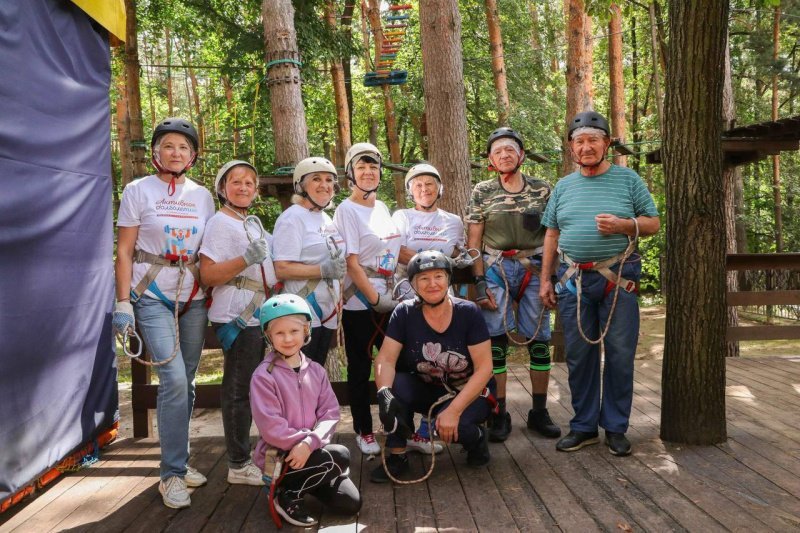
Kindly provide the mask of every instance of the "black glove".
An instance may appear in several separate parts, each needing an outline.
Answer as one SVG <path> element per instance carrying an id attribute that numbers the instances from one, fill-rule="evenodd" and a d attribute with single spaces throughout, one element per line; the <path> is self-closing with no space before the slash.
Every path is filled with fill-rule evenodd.
<path id="1" fill-rule="evenodd" d="M 377 394 L 379 410 L 379 417 L 386 433 L 393 433 L 404 439 L 409 439 L 413 433 L 412 428 L 406 423 L 407 413 L 406 407 L 398 400 L 394 396 L 390 388 L 386 387 L 382 387 Z"/>
<path id="2" fill-rule="evenodd" d="M 475 276 L 474 280 L 475 284 L 475 301 L 477 302 L 489 299 L 488 298 L 488 287 L 486 277 L 482 275 L 483 276 Z"/>

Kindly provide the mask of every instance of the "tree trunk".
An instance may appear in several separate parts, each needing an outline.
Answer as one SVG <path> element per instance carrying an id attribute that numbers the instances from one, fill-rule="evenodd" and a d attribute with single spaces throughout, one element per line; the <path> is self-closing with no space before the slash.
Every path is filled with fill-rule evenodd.
<path id="1" fill-rule="evenodd" d="M 624 83 L 622 59 L 622 37 L 621 12 L 618 5 L 612 3 L 610 7 L 611 15 L 608 27 L 609 31 L 609 72 L 610 86 L 609 103 L 610 115 L 613 137 L 617 139 L 624 144 L 627 132 L 624 100 Z M 627 166 L 627 157 L 623 155 L 614 155 L 613 160 L 616 165 Z"/>
<path id="2" fill-rule="evenodd" d="M 662 382 L 661 438 L 667 441 L 695 444 L 715 444 L 726 440 L 725 399 L 725 339 L 727 319 L 726 301 L 725 240 L 718 238 L 720 227 L 724 227 L 724 198 L 718 193 L 724 190 L 721 141 L 721 123 L 724 62 L 728 8 L 728 0 L 707 0 L 703 3 L 671 2 L 669 7 L 670 45 L 667 66 L 663 158 L 667 203 L 667 247 L 666 266 L 667 314 Z"/>
<path id="3" fill-rule="evenodd" d="M 166 83 L 167 93 L 168 113 L 170 117 L 175 116 L 174 111 L 174 101 L 171 66 L 171 40 L 169 27 L 165 29 L 166 62 Z"/>
<path id="4" fill-rule="evenodd" d="M 655 8 L 656 0 L 649 5 L 649 13 L 651 29 L 652 70 L 653 74 L 653 83 L 659 131 L 663 132 L 664 117 L 659 70 L 659 45 L 657 35 L 657 23 L 655 13 Z"/>
<path id="5" fill-rule="evenodd" d="M 782 214 L 780 159 L 780 155 L 773 155 L 772 160 L 773 166 L 772 179 L 774 210 L 774 231 L 775 247 L 776 253 L 781 253 L 783 249 Z M 773 64 L 777 64 L 780 44 L 779 37 L 781 10 L 781 6 L 774 7 L 773 30 Z M 779 97 L 778 92 L 778 76 L 775 71 L 772 76 L 772 121 L 778 120 Z"/>
<path id="6" fill-rule="evenodd" d="M 344 7 L 341 18 L 341 24 L 346 35 L 346 41 L 352 42 L 352 33 L 353 15 L 355 4 L 355 0 L 347 0 Z M 348 106 L 348 122 L 351 126 L 350 131 L 350 136 L 347 141 L 348 146 L 352 145 L 353 100 L 352 83 L 345 83 L 345 90 Z M 343 76 L 345 80 L 352 80 L 351 72 L 350 57 L 342 58 L 341 62 L 343 69 Z"/>
<path id="7" fill-rule="evenodd" d="M 430 162 L 440 171 L 446 193 L 440 201 L 441 208 L 461 216 L 465 214 L 471 190 L 470 159 L 467 131 L 466 108 L 463 79 L 463 63 L 461 41 L 461 20 L 457 0 L 420 0 L 420 29 L 422 45 L 423 79 Z"/>
<path id="8" fill-rule="evenodd" d="M 384 114 L 387 142 L 389 149 L 390 161 L 394 163 L 400 163 L 400 149 L 394 103 L 392 97 L 390 85 L 381 85 L 384 102 Z M 383 40 L 383 31 L 381 22 L 379 0 L 369 0 L 368 16 L 374 40 L 374 58 L 373 65 L 377 64 L 380 57 Z M 395 197 L 398 207 L 405 208 L 405 192 L 402 173 L 392 172 Z"/>
<path id="9" fill-rule="evenodd" d="M 184 49 L 186 50 L 187 66 L 187 71 L 189 79 L 191 83 L 191 91 L 196 120 L 196 126 L 198 131 L 200 151 L 203 152 L 205 145 L 205 136 L 206 134 L 203 116 L 201 110 L 201 106 L 198 81 L 194 70 L 190 63 L 190 56 L 188 50 L 188 42 L 184 40 Z"/>
<path id="10" fill-rule="evenodd" d="M 564 0 L 567 13 L 567 57 L 566 64 L 567 104 L 565 125 L 578 113 L 593 108 L 592 94 L 593 95 L 591 64 L 593 48 L 591 44 L 591 33 L 586 31 L 590 24 L 590 19 L 585 13 L 583 0 Z M 567 141 L 567 133 L 565 129 L 563 138 L 564 146 L 562 168 L 562 176 L 574 172 L 575 166 Z"/>
<path id="11" fill-rule="evenodd" d="M 632 78 L 632 83 L 631 122 L 632 138 L 635 152 L 639 152 L 639 143 L 641 136 L 638 129 L 639 117 L 639 76 L 638 71 L 639 67 L 638 54 L 638 48 L 636 26 L 636 16 L 631 16 L 631 46 L 632 58 L 631 62 Z M 641 157 L 638 155 L 633 155 L 633 169 L 637 174 L 641 174 Z"/>
<path id="12" fill-rule="evenodd" d="M 497 126 L 509 125 L 510 105 L 504 57 L 504 50 L 501 30 L 496 0 L 485 0 L 485 10 L 487 21 L 490 45 L 490 51 L 492 59 L 492 69 L 497 105 Z"/>
<path id="13" fill-rule="evenodd" d="M 294 24 L 294 9 L 291 0 L 263 0 L 262 4 L 267 70 L 267 85 L 270 91 L 271 120 L 275 144 L 275 162 L 277 166 L 292 166 L 308 156 L 308 151 L 306 121 L 301 91 L 301 84 L 299 64 L 300 60 Z"/>
<path id="14" fill-rule="evenodd" d="M 126 13 L 125 71 L 128 114 L 129 123 L 130 143 L 133 155 L 132 160 L 134 171 L 134 178 L 142 177 L 147 175 L 147 169 L 146 148 L 149 144 L 144 140 L 139 79 L 140 69 L 138 54 L 136 11 L 136 0 L 126 0 L 125 5 Z"/>
<path id="15" fill-rule="evenodd" d="M 131 144 L 130 140 L 125 70 L 124 69 L 117 76 L 117 82 L 118 96 L 116 104 L 116 123 L 119 149 L 121 173 L 121 187 L 123 188 L 132 181 L 134 174 L 132 161 Z"/>
<path id="16" fill-rule="evenodd" d="M 737 175 L 742 173 L 738 166 L 726 166 L 723 171 L 726 242 L 726 250 L 728 254 L 737 252 L 736 241 L 736 217 L 735 194 L 736 184 L 739 179 Z M 722 116 L 725 130 L 735 127 L 736 117 L 732 82 L 730 58 L 730 42 L 727 38 L 725 50 L 724 77 L 722 108 Z M 727 292 L 738 292 L 738 274 L 735 270 L 726 273 Z M 734 327 L 739 326 L 738 308 L 730 305 L 727 309 L 727 326 Z M 738 341 L 731 341 L 726 343 L 726 357 L 738 357 L 740 353 Z"/>
<path id="17" fill-rule="evenodd" d="M 332 59 L 330 65 L 330 69 L 334 94 L 334 98 L 337 116 L 337 132 L 336 145 L 337 149 L 336 160 L 340 166 L 343 164 L 344 158 L 351 145 L 350 120 L 350 114 L 345 82 L 342 59 L 337 57 Z M 337 21 L 334 0 L 327 0 L 325 8 L 327 22 L 332 31 L 336 29 Z"/>

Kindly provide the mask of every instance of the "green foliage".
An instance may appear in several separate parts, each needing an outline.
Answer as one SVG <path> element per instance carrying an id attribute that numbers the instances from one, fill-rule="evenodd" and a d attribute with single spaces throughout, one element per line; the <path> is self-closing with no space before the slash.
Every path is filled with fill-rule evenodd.
<path id="1" fill-rule="evenodd" d="M 192 175 L 210 186 L 217 168 L 227 160 L 245 155 L 266 175 L 274 170 L 274 137 L 270 117 L 269 92 L 265 83 L 263 23 L 260 0 L 138 0 L 138 14 L 144 132 L 169 113 L 166 81 L 173 80 L 173 112 L 204 125 L 207 150 Z M 525 172 L 555 183 L 560 176 L 561 142 L 565 122 L 566 92 L 564 71 L 566 55 L 565 17 L 562 3 L 548 0 L 498 1 L 511 106 L 510 125 L 522 133 L 530 150 L 545 155 L 551 163 L 526 163 Z M 329 63 L 339 57 L 351 67 L 347 83 L 352 95 L 352 141 L 370 140 L 370 128 L 377 129 L 377 145 L 388 154 L 384 123 L 384 103 L 381 89 L 364 87 L 365 53 L 374 54 L 372 39 L 366 50 L 362 41 L 360 3 L 356 2 L 349 32 L 339 24 L 333 30 L 324 19 L 325 0 L 294 0 L 295 24 L 302 61 L 302 87 L 311 153 L 332 157 L 336 141 L 336 117 Z M 800 81 L 800 0 L 731 0 L 729 31 L 737 125 L 770 120 L 772 75 L 778 76 L 780 117 L 796 116 Z M 644 155 L 660 145 L 660 132 L 652 84 L 653 67 L 648 2 L 616 2 L 622 9 L 623 65 L 628 127 L 627 143 L 634 152 L 627 164 L 639 172 L 649 185 L 661 214 L 666 212 L 662 167 L 645 163 Z M 475 161 L 486 162 L 481 158 L 487 135 L 497 126 L 497 111 L 484 0 L 458 0 L 462 22 L 463 73 L 470 151 Z M 396 68 L 408 70 L 408 84 L 391 87 L 403 162 L 411 163 L 425 158 L 424 141 L 417 125 L 425 112 L 418 0 L 414 0 L 405 40 L 396 60 Z M 775 249 L 771 159 L 744 166 L 744 216 L 749 252 L 767 252 Z M 592 16 L 594 108 L 608 114 L 608 25 L 610 0 L 586 0 L 586 9 Z M 800 247 L 800 156 L 784 152 L 781 161 L 784 250 L 795 251 Z M 644 274 L 642 289 L 647 292 L 660 290 L 660 258 L 665 255 L 665 230 L 640 242 Z M 255 209 L 269 229 L 281 210 L 275 200 L 267 200 Z M 775 6 L 781 11 L 779 59 L 772 60 L 772 26 Z M 379 192 L 381 199 L 394 206 L 393 184 L 388 172 Z M 192 100 L 188 64 L 196 74 L 200 104 L 199 116 Z M 115 78 L 123 73 L 121 54 L 114 54 L 112 72 Z M 489 178 L 487 170 L 474 170 L 473 181 Z M 338 21 L 345 2 L 334 1 Z M 665 38 L 669 20 L 657 20 Z M 166 29 L 171 35 L 171 54 L 167 56 Z M 667 18 L 666 2 L 660 0 L 661 18 Z M 116 102 L 117 88 L 112 82 L 111 101 Z M 338 202 L 348 194 L 342 190 Z"/>

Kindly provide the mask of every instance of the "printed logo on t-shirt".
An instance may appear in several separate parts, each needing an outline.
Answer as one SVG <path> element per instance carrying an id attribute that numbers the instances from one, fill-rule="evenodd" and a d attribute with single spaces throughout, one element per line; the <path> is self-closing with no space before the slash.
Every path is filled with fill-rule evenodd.
<path id="1" fill-rule="evenodd" d="M 468 359 L 463 355 L 453 351 L 443 351 L 440 343 L 427 342 L 422 347 L 422 354 L 425 360 L 417 363 L 417 370 L 420 374 L 421 379 L 427 382 L 456 380 L 467 377 Z"/>
<path id="2" fill-rule="evenodd" d="M 184 227 L 177 227 L 166 225 L 163 230 L 166 233 L 164 250 L 167 255 L 193 256 L 194 250 L 188 247 L 189 245 L 188 241 L 191 236 L 197 233 L 198 229 L 194 226 Z"/>
<path id="3" fill-rule="evenodd" d="M 376 257 L 376 269 L 380 274 L 385 276 L 389 276 L 393 274 L 395 270 L 396 259 L 395 255 L 391 253 L 390 249 L 385 249 L 383 254 Z"/>
<path id="4" fill-rule="evenodd" d="M 179 200 L 163 198 L 155 203 L 155 207 L 156 215 L 160 217 L 170 217 L 179 218 L 198 219 L 198 210 L 197 205 L 193 202 L 182 199 Z"/>
<path id="5" fill-rule="evenodd" d="M 437 226 L 427 226 L 419 224 L 412 227 L 410 236 L 411 240 L 437 242 L 447 242 L 445 234 L 445 228 Z"/>

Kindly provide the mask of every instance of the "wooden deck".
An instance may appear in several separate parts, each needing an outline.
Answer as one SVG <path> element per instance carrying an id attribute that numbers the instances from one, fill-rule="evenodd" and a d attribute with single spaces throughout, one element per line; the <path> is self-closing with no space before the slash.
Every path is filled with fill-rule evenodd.
<path id="1" fill-rule="evenodd" d="M 433 476 L 424 484 L 397 487 L 371 484 L 366 478 L 378 461 L 366 461 L 353 447 L 352 434 L 341 434 L 339 440 L 350 447 L 353 455 L 352 477 L 362 490 L 364 504 L 359 517 L 342 520 L 322 514 L 319 530 L 374 531 L 560 531 L 797 531 L 800 527 L 800 357 L 728 360 L 727 412 L 729 440 L 722 445 L 705 447 L 667 445 L 658 439 L 661 364 L 656 361 L 637 361 L 634 407 L 629 434 L 635 453 L 629 458 L 613 458 L 602 444 L 569 454 L 555 452 L 554 441 L 534 436 L 524 428 L 529 403 L 527 371 L 519 365 L 511 369 L 509 402 L 515 429 L 505 444 L 491 444 L 492 461 L 488 467 L 468 469 L 458 445 L 438 456 Z M 227 485 L 223 439 L 216 437 L 193 440 L 193 464 L 209 476 L 209 485 L 194 491 L 192 508 L 178 512 L 162 506 L 157 490 L 158 443 L 154 439 L 126 440 L 109 445 L 98 463 L 88 469 L 67 475 L 34 499 L 0 517 L 0 531 L 145 531 L 275 531 L 267 514 L 265 493 L 257 488 Z M 553 372 L 550 407 L 554 419 L 565 429 L 571 413 L 565 366 L 558 364 Z M 425 460 L 414 453 L 411 464 L 421 474 Z"/>

